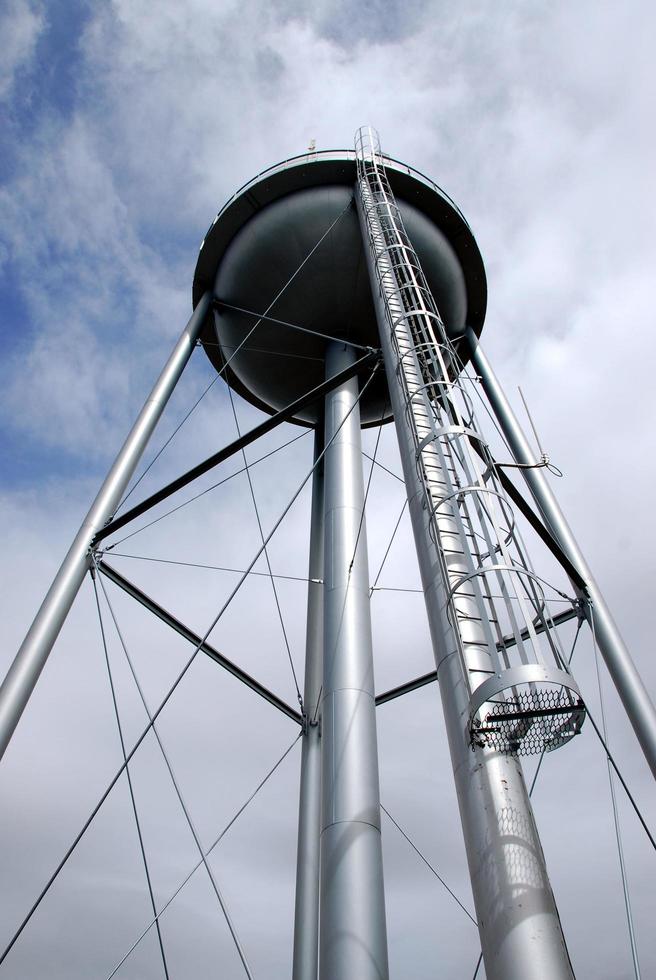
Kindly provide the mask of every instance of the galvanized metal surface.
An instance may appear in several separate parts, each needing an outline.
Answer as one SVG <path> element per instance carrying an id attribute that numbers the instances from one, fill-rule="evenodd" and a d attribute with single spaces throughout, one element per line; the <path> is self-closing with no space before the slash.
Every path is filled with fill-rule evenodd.
<path id="1" fill-rule="evenodd" d="M 303 693 L 305 729 L 302 746 L 299 803 L 293 959 L 293 980 L 316 980 L 318 967 L 320 844 L 321 814 L 321 751 L 319 701 L 321 694 L 323 667 L 323 595 L 324 553 L 324 480 L 323 465 L 319 465 L 313 476 L 310 542 L 304 689 Z M 323 431 L 319 428 L 315 432 L 315 461 L 323 449 Z"/>
<path id="2" fill-rule="evenodd" d="M 413 430 L 416 465 L 424 490 L 432 536 L 439 548 L 448 585 L 446 614 L 454 624 L 465 678 L 470 690 L 470 731 L 477 744 L 491 744 L 503 751 L 538 752 L 561 746 L 580 730 L 583 707 L 576 683 L 570 676 L 546 600 L 542 579 L 532 571 L 517 529 L 512 508 L 497 477 L 497 469 L 476 418 L 473 401 L 460 374 L 460 364 L 393 195 L 377 153 L 369 158 L 362 148 L 360 187 L 364 199 L 376 274 L 383 295 L 387 326 L 398 361 L 397 375 L 404 393 L 404 413 Z M 494 699 L 480 700 L 477 692 L 492 675 L 496 694 L 503 692 L 509 708 L 499 708 Z M 544 668 L 530 681 L 517 685 L 517 667 L 532 664 Z M 402 344 L 399 329 L 402 321 L 406 329 Z M 512 646 L 505 643 L 505 635 L 513 636 Z M 520 713 L 522 722 L 511 723 Z"/>
<path id="3" fill-rule="evenodd" d="M 470 679 L 466 672 L 476 669 L 482 677 L 495 671 L 480 607 L 474 594 L 464 597 L 456 620 L 450 602 L 450 575 L 466 572 L 466 547 L 446 560 L 439 541 L 463 539 L 451 512 L 439 517 L 439 537 L 434 533 L 434 509 L 427 505 L 425 477 L 427 467 L 418 465 L 418 445 L 430 446 L 429 427 L 422 399 L 408 406 L 407 393 L 421 388 L 421 372 L 405 315 L 389 321 L 389 299 L 403 312 L 397 282 L 380 241 L 384 236 L 377 222 L 370 183 L 363 173 L 359 183 L 358 205 L 363 235 L 369 244 L 368 263 L 391 396 L 440 687 L 480 933 L 488 980 L 538 980 L 573 976 L 523 776 L 516 756 L 469 745 Z M 428 476 L 437 500 L 444 495 L 446 478 L 443 467 L 436 458 Z M 381 200 L 386 191 L 378 185 L 376 192 Z"/>
<path id="4" fill-rule="evenodd" d="M 378 345 L 375 319 L 362 252 L 362 243 L 352 202 L 356 168 L 353 151 L 331 151 L 303 156 L 270 169 L 248 184 L 221 210 L 202 244 L 194 280 L 194 299 L 206 288 L 214 288 L 217 298 L 227 303 L 203 337 L 208 356 L 219 370 L 271 302 L 276 299 L 272 314 L 276 318 L 367 345 Z M 470 312 L 467 322 L 480 331 L 485 314 L 486 288 L 484 268 L 474 237 L 458 209 L 436 185 L 407 166 L 399 164 L 391 169 L 396 192 L 453 336 L 463 333 L 466 311 Z M 324 340 L 306 333 L 303 337 L 281 324 L 264 321 L 226 369 L 225 377 L 236 390 L 263 411 L 275 411 L 324 377 Z M 362 425 L 379 423 L 386 396 L 386 381 L 382 371 L 361 402 Z M 334 228 L 290 287 L 277 295 L 336 219 Z M 315 424 L 318 414 L 310 407 L 294 419 L 302 424 Z M 254 312 L 254 317 L 237 311 L 234 306 Z"/>
<path id="5" fill-rule="evenodd" d="M 387 946 L 380 823 L 380 806 L 366 530 L 363 513 L 364 499 L 357 381 L 351 380 L 326 397 L 325 438 L 327 447 L 324 476 L 325 498 L 324 649 L 323 690 L 321 700 L 322 752 L 321 887 L 319 974 L 321 980 L 385 980 L 388 975 Z M 333 373 L 352 361 L 353 353 L 342 345 L 330 344 L 327 353 L 327 370 Z"/>
<path id="6" fill-rule="evenodd" d="M 208 291 L 201 298 L 138 417 L 79 530 L 0 688 L 0 758 L 4 752 L 42 670 L 90 564 L 89 549 L 96 534 L 111 517 L 119 503 L 137 464 L 180 376 L 192 353 L 211 305 L 211 295 Z"/>

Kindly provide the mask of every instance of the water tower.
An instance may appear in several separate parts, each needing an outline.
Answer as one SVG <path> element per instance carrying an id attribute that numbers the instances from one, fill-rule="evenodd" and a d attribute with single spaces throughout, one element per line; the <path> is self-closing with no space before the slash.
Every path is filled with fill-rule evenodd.
<path id="1" fill-rule="evenodd" d="M 303 731 L 295 920 L 294 980 L 381 980 L 388 976 L 375 705 L 438 678 L 485 965 L 489 980 L 573 976 L 519 758 L 562 747 L 581 730 L 586 709 L 559 639 L 558 625 L 577 614 L 588 620 L 645 755 L 656 775 L 656 716 L 649 698 L 544 476 L 545 460 L 535 458 L 479 344 L 487 304 L 484 266 L 471 229 L 455 204 L 427 177 L 382 153 L 374 130 L 362 129 L 354 151 L 312 152 L 270 168 L 240 189 L 219 213 L 202 243 L 193 284 L 194 312 L 84 522 L 0 690 L 0 743 L 4 752 L 84 576 L 104 564 L 95 559 L 104 541 L 129 522 L 284 421 L 315 429 L 314 453 L 305 683 L 296 717 Z M 360 427 L 395 424 L 437 670 L 377 699 L 374 686 Z M 145 446 L 197 342 L 230 386 L 270 418 L 136 506 L 116 517 L 116 510 Z M 517 513 L 530 522 L 569 576 L 578 601 L 570 611 L 554 616 L 518 531 Z M 495 460 L 478 418 L 481 388 L 509 449 L 509 459 Z M 523 475 L 534 502 L 531 506 L 518 491 L 512 473 Z M 150 725 L 129 752 L 101 804 L 145 737 Z M 194 656 L 209 650 L 206 636 L 193 638 Z M 258 681 L 235 671 L 247 685 L 258 689 Z M 150 721 L 162 711 L 184 671 Z M 180 630 L 169 612 L 156 612 Z M 462 370 L 470 362 L 475 379 Z"/>

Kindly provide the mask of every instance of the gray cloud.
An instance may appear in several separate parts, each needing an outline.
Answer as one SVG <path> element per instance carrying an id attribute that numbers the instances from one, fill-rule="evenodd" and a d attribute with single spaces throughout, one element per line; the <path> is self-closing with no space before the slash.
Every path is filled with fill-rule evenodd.
<path id="1" fill-rule="evenodd" d="M 216 210 L 234 189 L 263 167 L 308 147 L 350 146 L 354 129 L 366 121 L 379 127 L 385 149 L 432 175 L 462 206 L 481 244 L 489 275 L 490 305 L 484 340 L 509 391 L 520 380 L 546 446 L 567 476 L 555 486 L 652 690 L 653 477 L 652 288 L 656 216 L 650 203 L 655 141 L 649 123 L 654 61 L 647 43 L 655 16 L 648 4 L 424 4 L 376 7 L 320 4 L 309 11 L 294 6 L 196 2 L 148 9 L 122 2 L 95 9 L 78 37 L 75 104 L 69 118 L 48 104 L 12 148 L 18 162 L 0 196 L 6 265 L 25 303 L 27 322 L 5 321 L 14 341 L 1 371 L 6 431 L 36 458 L 49 446 L 71 459 L 70 472 L 49 474 L 44 465 L 22 489 L 3 488 L 5 666 L 11 657 L 102 475 L 187 315 L 196 248 Z M 3 937 L 9 935 L 121 759 L 88 583 L 50 660 L 0 773 L 5 810 Z M 577 975 L 614 979 L 631 975 L 603 758 L 590 731 L 546 761 L 535 796 L 536 814 Z M 106 976 L 148 920 L 148 904 L 126 789 L 122 784 L 3 969 L 15 978 Z M 198 660 L 163 716 L 161 730 L 204 842 L 211 841 L 294 737 L 293 726 L 206 661 Z M 298 759 L 293 754 L 220 846 L 214 864 L 258 978 L 289 975 Z M 437 691 L 427 688 L 379 710 L 382 799 L 470 908 L 471 896 Z M 472 976 L 477 955 L 475 929 L 389 823 L 383 821 L 392 975 L 410 978 Z M 115 549 L 141 555 L 243 568 L 259 543 L 243 476 Z M 159 901 L 168 897 L 195 860 L 192 843 L 151 739 L 135 759 L 135 783 Z M 213 634 L 215 644 L 293 703 L 294 689 L 268 582 L 253 578 Z M 174 976 L 241 975 L 209 885 L 198 875 L 162 919 Z M 432 667 L 421 596 L 379 592 L 372 597 L 378 688 L 383 689 Z M 114 557 L 117 567 L 200 631 L 212 620 L 235 576 Z M 151 706 L 162 697 L 191 649 L 118 594 L 110 593 Z M 141 486 L 146 493 L 233 437 L 233 423 L 219 382 Z M 621 815 L 644 976 L 656 970 L 651 912 L 652 854 L 623 799 Z M 252 477 L 268 527 L 310 464 L 309 438 Z M 8 8 L 16 26 L 2 79 L 10 100 L 18 83 L 35 86 L 31 53 L 46 24 L 38 7 L 15 3 Z M 605 685 L 612 745 L 645 813 L 655 812 L 652 783 L 609 683 Z M 371 569 L 377 569 L 402 502 L 397 484 L 381 472 L 373 481 L 368 520 Z M 306 567 L 308 499 L 305 493 L 270 550 L 276 571 L 303 575 Z M 136 739 L 145 717 L 112 630 L 107 628 L 127 735 Z M 197 354 L 154 443 L 171 431 L 213 374 Z M 379 584 L 414 588 L 418 575 L 407 522 Z M 288 582 L 280 594 L 297 670 L 303 661 L 304 587 Z M 161 977 L 156 945 L 150 935 L 121 975 Z M 577 653 L 576 674 L 594 710 L 597 706 L 593 653 L 587 638 Z M 380 459 L 398 471 L 393 430 L 381 439 Z M 567 588 L 551 561 L 533 546 L 537 568 Z M 257 413 L 240 404 L 240 422 L 249 425 Z M 290 437 L 278 432 L 261 451 Z"/>
<path id="2" fill-rule="evenodd" d="M 277 9 L 285 19 L 303 21 L 311 26 L 320 37 L 335 43 L 349 52 L 360 43 L 379 44 L 395 44 L 418 31 L 435 7 L 429 0 L 411 0 L 405 4 L 399 1 L 367 0 L 359 4 L 351 0 L 323 0 L 309 7 L 294 0 L 280 3 Z"/>

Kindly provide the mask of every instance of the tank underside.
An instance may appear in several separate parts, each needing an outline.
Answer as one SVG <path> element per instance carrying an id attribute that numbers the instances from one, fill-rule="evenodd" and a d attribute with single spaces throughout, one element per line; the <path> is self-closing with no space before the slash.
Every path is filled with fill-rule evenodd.
<path id="1" fill-rule="evenodd" d="M 206 328 L 202 340 L 210 360 L 238 393 L 268 414 L 280 410 L 325 380 L 325 335 L 365 347 L 380 347 L 359 225 L 353 200 L 356 170 L 352 154 L 341 152 L 301 158 L 267 172 L 238 193 L 217 217 L 202 246 L 194 280 L 194 305 L 206 288 L 213 288 L 217 303 L 213 325 Z M 389 170 L 406 226 L 451 338 L 458 338 L 468 324 L 480 333 L 485 311 L 486 291 L 483 264 L 473 236 L 460 212 L 436 187 L 415 172 Z M 392 418 L 383 371 L 378 372 L 361 399 L 362 425 L 379 424 Z M 310 406 L 294 420 L 305 425 L 315 425 L 321 406 Z M 257 317 L 265 312 L 279 323 Z M 369 366 L 361 377 L 361 385 L 372 370 Z M 332 224 L 331 230 L 314 250 Z"/>

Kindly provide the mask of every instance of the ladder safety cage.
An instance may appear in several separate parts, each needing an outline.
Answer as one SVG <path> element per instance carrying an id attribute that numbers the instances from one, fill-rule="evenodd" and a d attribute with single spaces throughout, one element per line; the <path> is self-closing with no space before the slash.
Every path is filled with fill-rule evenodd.
<path id="1" fill-rule="evenodd" d="M 356 133 L 358 185 L 375 270 L 404 399 L 406 418 L 414 441 L 417 470 L 429 519 L 429 529 L 441 563 L 447 596 L 444 614 L 451 623 L 470 697 L 469 734 L 470 743 L 514 754 L 533 754 L 558 748 L 580 731 L 586 712 L 577 684 L 570 673 L 544 589 L 527 556 L 512 509 L 487 442 L 479 426 L 465 373 L 424 275 L 388 181 L 377 133 L 367 126 Z M 480 454 L 473 451 L 472 440 L 479 444 Z"/>

